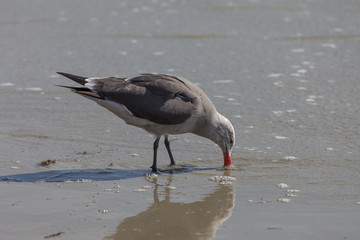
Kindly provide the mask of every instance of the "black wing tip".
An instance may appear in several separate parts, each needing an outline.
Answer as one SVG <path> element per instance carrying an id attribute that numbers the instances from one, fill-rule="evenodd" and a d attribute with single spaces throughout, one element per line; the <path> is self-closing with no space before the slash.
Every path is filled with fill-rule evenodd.
<path id="1" fill-rule="evenodd" d="M 70 89 L 74 91 L 81 89 L 82 90 L 86 89 L 88 88 L 81 87 L 77 87 L 62 85 L 54 85 L 58 87 L 66 88 Z"/>
<path id="2" fill-rule="evenodd" d="M 89 89 L 85 87 L 76 87 L 61 85 L 54 85 L 56 86 L 70 89 L 73 92 L 78 94 L 89 98 L 100 99 L 105 99 L 102 96 L 94 92 L 93 92 Z"/>
<path id="3" fill-rule="evenodd" d="M 87 78 L 85 77 L 75 75 L 63 72 L 55 72 L 58 74 L 66 77 L 82 85 L 85 85 L 86 81 Z"/>
<path id="4" fill-rule="evenodd" d="M 63 72 L 56 72 L 57 74 L 70 78 L 70 77 L 75 76 L 75 75 Z"/>

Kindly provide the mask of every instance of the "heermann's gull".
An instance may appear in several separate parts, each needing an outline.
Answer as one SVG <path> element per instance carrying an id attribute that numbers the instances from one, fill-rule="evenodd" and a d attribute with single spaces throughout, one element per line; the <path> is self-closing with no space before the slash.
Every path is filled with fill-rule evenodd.
<path id="1" fill-rule="evenodd" d="M 66 73 L 58 72 L 58 74 L 62 75 L 82 85 L 83 87 L 60 86 L 72 89 L 75 92 L 94 101 L 109 110 L 129 124 L 145 129 L 146 131 L 155 135 L 156 139 L 153 145 L 153 163 L 151 167 L 153 172 L 157 172 L 157 149 L 161 136 L 165 137 L 164 142 L 170 158 L 171 165 L 176 165 L 171 152 L 168 137 L 169 134 L 175 134 L 192 133 L 209 139 L 219 145 L 223 153 L 224 159 L 224 166 L 231 166 L 231 153 L 235 140 L 235 134 L 233 126 L 228 119 L 216 111 L 215 107 L 207 96 L 200 88 L 184 78 L 178 76 L 165 74 L 144 74 L 131 78 L 118 78 L 114 77 L 104 78 L 87 78 Z"/>

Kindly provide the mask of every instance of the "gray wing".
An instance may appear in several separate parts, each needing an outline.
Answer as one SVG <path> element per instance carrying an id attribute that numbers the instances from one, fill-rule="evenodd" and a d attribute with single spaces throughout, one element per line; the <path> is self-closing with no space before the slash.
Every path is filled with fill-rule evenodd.
<path id="1" fill-rule="evenodd" d="M 113 78 L 99 79 L 91 79 L 85 85 L 102 98 L 125 105 L 135 116 L 146 119 L 159 124 L 179 124 L 184 122 L 191 116 L 195 109 L 195 102 L 197 97 L 193 90 L 194 85 L 187 81 L 172 75 L 158 74 L 144 74 L 137 77 L 126 79 Z"/>

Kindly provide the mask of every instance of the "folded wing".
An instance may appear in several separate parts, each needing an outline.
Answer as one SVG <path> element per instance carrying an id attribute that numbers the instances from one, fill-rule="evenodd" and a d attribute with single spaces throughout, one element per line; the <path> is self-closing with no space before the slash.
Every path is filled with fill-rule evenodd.
<path id="1" fill-rule="evenodd" d="M 168 125 L 175 124 L 179 124 L 185 122 L 195 110 L 196 96 L 187 82 L 175 76 L 162 74 L 145 74 L 129 79 L 111 77 L 109 78 L 93 78 L 87 79 L 73 75 L 59 73 L 85 86 L 79 88 L 71 87 L 75 92 L 88 97 L 100 98 L 109 101 L 124 105 L 137 117 L 146 119 L 155 123 Z"/>

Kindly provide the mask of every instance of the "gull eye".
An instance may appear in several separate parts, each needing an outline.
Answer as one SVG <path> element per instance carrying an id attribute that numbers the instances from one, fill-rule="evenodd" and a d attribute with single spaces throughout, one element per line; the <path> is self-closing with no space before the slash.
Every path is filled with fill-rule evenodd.
<path id="1" fill-rule="evenodd" d="M 234 141 L 233 139 L 230 139 L 230 144 L 233 145 Z"/>

